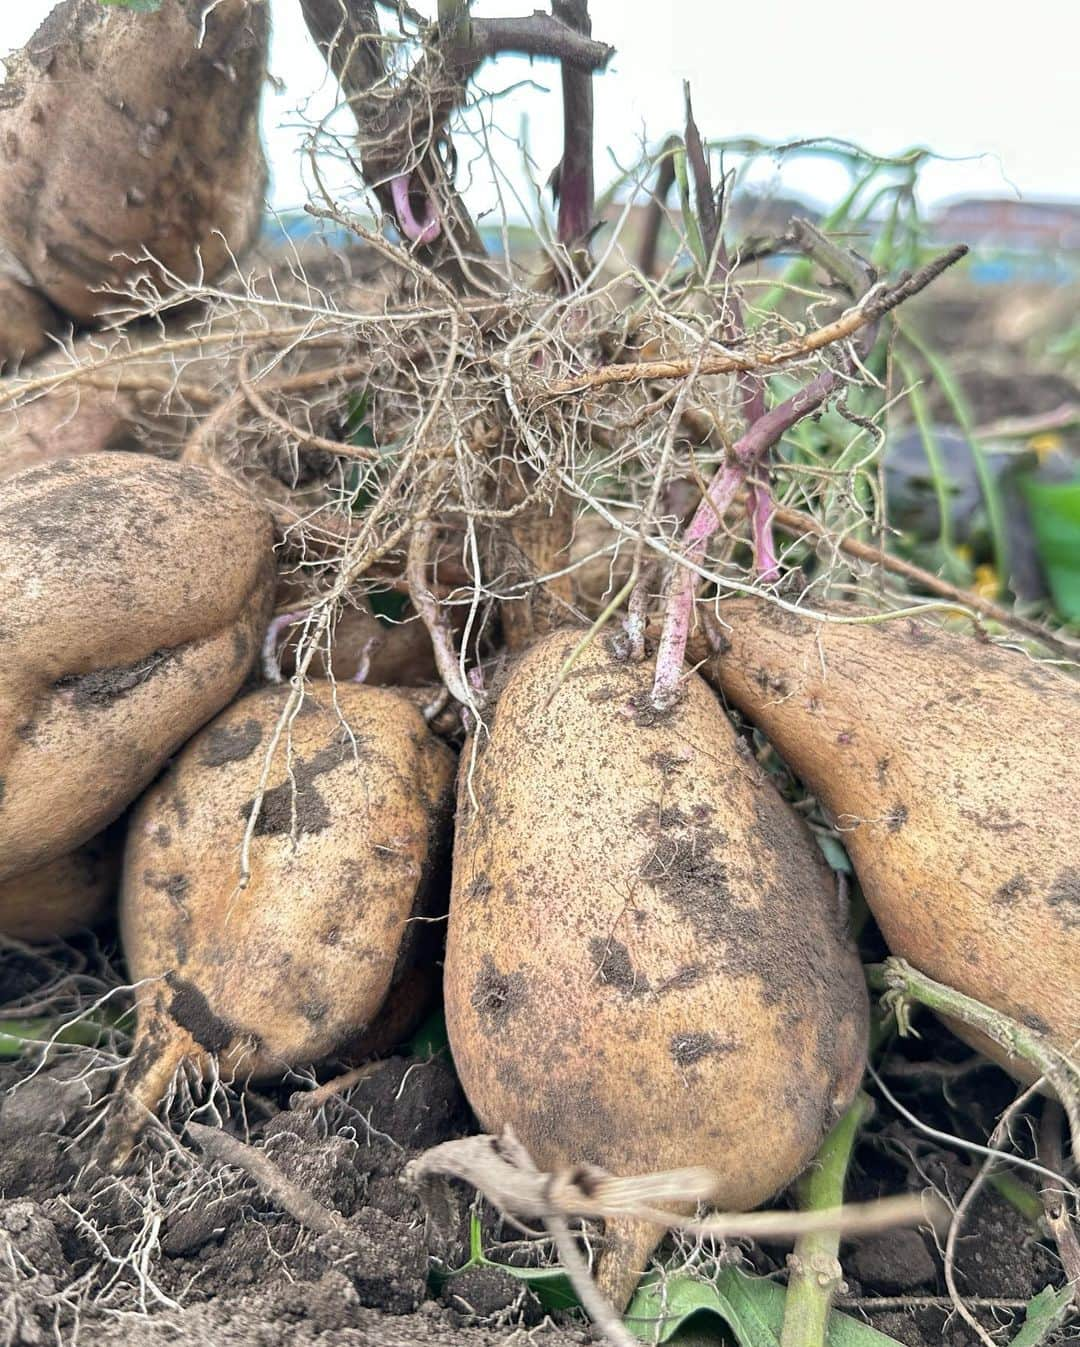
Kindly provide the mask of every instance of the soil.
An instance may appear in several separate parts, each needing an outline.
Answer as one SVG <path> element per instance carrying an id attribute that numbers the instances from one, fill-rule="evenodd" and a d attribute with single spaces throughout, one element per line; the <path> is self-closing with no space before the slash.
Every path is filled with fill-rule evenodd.
<path id="1" fill-rule="evenodd" d="M 307 1079 L 238 1092 L 182 1087 L 166 1128 L 152 1128 L 129 1173 L 101 1173 L 93 1156 L 119 1055 L 110 1048 L 56 1048 L 44 1066 L 31 1058 L 0 1063 L 0 1346 L 91 1342 L 115 1347 L 276 1346 L 279 1342 L 324 1347 L 496 1347 L 512 1343 L 573 1347 L 597 1341 L 583 1321 L 566 1311 L 548 1313 L 524 1283 L 495 1266 L 478 1266 L 447 1276 L 467 1263 L 471 1191 L 453 1186 L 447 1225 L 438 1225 L 400 1181 L 403 1165 L 420 1151 L 476 1129 L 447 1054 L 392 1056 L 319 1110 L 304 1108 Z M 974 1336 L 948 1305 L 940 1253 L 930 1232 L 905 1229 L 844 1245 L 844 1309 L 909 1347 L 968 1347 Z M 880 1066 L 897 1098 L 926 1124 L 957 1136 L 983 1141 L 1015 1090 L 1003 1072 L 974 1058 L 934 1020 L 920 1020 L 923 1037 L 893 1044 Z M 975 1203 L 960 1245 L 956 1274 L 964 1295 L 1020 1303 L 1063 1278 L 1055 1250 L 990 1186 Z M 955 1198 L 971 1180 L 979 1161 L 956 1146 L 944 1146 L 919 1133 L 881 1097 L 856 1151 L 849 1192 L 854 1200 L 933 1186 Z M 283 1176 L 345 1221 L 345 1233 L 320 1235 L 301 1227 L 241 1169 L 206 1159 L 183 1130 L 188 1117 L 226 1129 L 268 1156 Z M 12 952 L 0 961 L 0 1004 L 12 1005 L 64 984 L 53 961 Z M 543 1261 L 540 1249 L 484 1208 L 481 1229 L 490 1258 L 513 1266 Z M 781 1277 L 787 1249 L 765 1245 L 743 1251 L 746 1270 Z M 718 1321 L 697 1317 L 675 1341 L 721 1344 Z M 983 1322 L 1006 1343 L 1017 1311 L 979 1310 Z M 100 951 L 89 943 L 70 955 L 83 981 Z M 1073 1342 L 1066 1327 L 1046 1347 Z M 1021 1147 L 1029 1129 L 1015 1129 Z"/>

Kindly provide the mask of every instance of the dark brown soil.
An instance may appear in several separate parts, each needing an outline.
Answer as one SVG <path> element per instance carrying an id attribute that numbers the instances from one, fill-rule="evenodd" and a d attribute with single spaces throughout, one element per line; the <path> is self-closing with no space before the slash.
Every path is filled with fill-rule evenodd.
<path id="1" fill-rule="evenodd" d="M 108 1059 L 92 1050 L 71 1048 L 36 1073 L 30 1061 L 0 1063 L 0 1343 L 35 1347 L 56 1341 L 142 1347 L 275 1347 L 282 1342 L 330 1347 L 525 1347 L 580 1347 L 591 1339 L 583 1323 L 564 1313 L 547 1315 L 531 1289 L 490 1265 L 447 1276 L 467 1263 L 470 1192 L 454 1186 L 448 1227 L 435 1225 L 400 1179 L 405 1162 L 426 1148 L 467 1133 L 475 1126 L 447 1056 L 388 1058 L 356 1086 L 318 1111 L 305 1109 L 299 1080 L 238 1095 L 189 1098 L 173 1110 L 169 1132 L 151 1131 L 132 1173 L 103 1175 L 93 1157 L 112 1074 Z M 845 1308 L 908 1347 L 969 1347 L 971 1331 L 948 1310 L 940 1252 L 928 1231 L 895 1231 L 844 1245 Z M 891 1048 L 881 1067 L 902 1103 L 932 1128 L 982 1142 L 1014 1092 L 1005 1074 L 986 1064 L 942 1082 L 939 1064 L 967 1061 L 967 1050 L 927 1018 L 923 1036 Z M 957 1257 L 958 1284 L 967 1296 L 1020 1302 L 1064 1278 L 1055 1252 L 995 1190 L 988 1187 L 974 1205 Z M 974 1175 L 978 1158 L 920 1135 L 881 1098 L 857 1148 L 850 1188 L 854 1199 L 934 1186 L 957 1197 Z M 206 1160 L 183 1132 L 195 1106 L 197 1121 L 219 1125 L 266 1153 L 284 1176 L 346 1221 L 346 1236 L 320 1236 L 302 1228 L 239 1169 Z M 36 992 L 46 961 L 13 952 L 0 961 L 0 1003 L 11 1004 Z M 775 1277 L 783 1273 L 787 1249 L 766 1245 L 745 1251 L 747 1269 Z M 670 1050 L 688 1059 L 725 1046 L 704 1034 L 673 1042 Z M 520 1234 L 484 1212 L 485 1249 Z M 693 1342 L 722 1343 L 717 1321 L 696 1320 Z M 534 1245 L 501 1253 L 503 1263 L 536 1262 Z M 605 974 L 619 976 L 617 952 L 604 961 Z M 997 1326 L 1018 1322 L 1005 1308 L 997 1310 Z M 1047 1347 L 1075 1342 L 1065 1327 Z M 994 1313 L 979 1311 L 994 1330 Z M 1029 1129 L 1016 1128 L 1021 1147 Z"/>

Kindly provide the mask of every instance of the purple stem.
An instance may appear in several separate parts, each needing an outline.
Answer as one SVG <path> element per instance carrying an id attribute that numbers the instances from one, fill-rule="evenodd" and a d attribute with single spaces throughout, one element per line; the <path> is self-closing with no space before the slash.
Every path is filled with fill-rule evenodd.
<path id="1" fill-rule="evenodd" d="M 761 582 L 768 584 L 775 583 L 780 577 L 772 525 L 775 506 L 769 485 L 750 485 L 747 508 L 751 529 L 755 572 Z"/>
<path id="2" fill-rule="evenodd" d="M 711 255 L 715 247 L 715 269 L 720 278 L 726 280 L 731 274 L 730 257 L 721 234 L 709 169 L 708 157 L 692 112 L 688 82 L 684 87 L 686 110 L 686 148 L 694 173 L 698 219 L 707 250 Z M 760 488 L 752 486 L 748 500 L 748 513 L 753 544 L 755 574 L 764 582 L 773 583 L 779 576 L 772 524 L 773 509 L 770 492 L 767 484 Z M 748 371 L 738 376 L 737 385 L 741 394 L 741 403 L 747 426 L 754 426 L 765 414 L 765 379 Z M 733 289 L 727 298 L 728 311 L 724 327 L 725 340 L 733 345 L 744 331 L 744 315 L 737 295 Z"/>
<path id="3" fill-rule="evenodd" d="M 658 650 L 652 701 L 656 709 L 666 709 L 676 700 L 693 613 L 697 574 L 693 567 L 701 565 L 708 543 L 756 463 L 794 424 L 817 410 L 837 385 L 838 377 L 833 370 L 825 370 L 794 395 L 757 419 L 733 447 L 730 459 L 718 468 L 684 534 L 683 558 L 690 565 L 676 564 L 673 573 Z"/>
<path id="4" fill-rule="evenodd" d="M 264 637 L 262 648 L 262 665 L 264 677 L 275 684 L 283 681 L 280 658 L 277 649 L 278 636 L 283 629 L 307 618 L 312 610 L 306 608 L 281 614 L 271 620 Z"/>
<path id="5" fill-rule="evenodd" d="M 389 183 L 398 225 L 404 237 L 414 242 L 424 244 L 433 242 L 441 233 L 441 225 L 433 203 L 429 197 L 425 197 L 425 218 L 422 223 L 414 216 L 410 200 L 411 173 L 404 173 L 393 177 Z"/>
<path id="6" fill-rule="evenodd" d="M 588 237 L 592 228 L 594 203 L 593 146 L 594 121 L 592 73 L 564 62 L 562 69 L 563 115 L 563 148 L 558 177 L 559 204 L 557 229 L 559 242 L 569 249 L 580 246 Z M 588 0 L 553 0 L 553 14 L 568 27 L 587 37 L 591 36 L 591 24 L 588 11 Z"/>

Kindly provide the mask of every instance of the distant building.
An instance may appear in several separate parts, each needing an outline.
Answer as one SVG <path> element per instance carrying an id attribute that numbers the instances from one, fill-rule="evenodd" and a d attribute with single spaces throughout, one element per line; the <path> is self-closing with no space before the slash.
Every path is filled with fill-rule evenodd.
<path id="1" fill-rule="evenodd" d="M 929 225 L 934 240 L 941 243 L 965 243 L 982 250 L 1047 253 L 1060 252 L 1080 252 L 1080 201 L 1040 201 L 1001 197 L 997 198 L 965 198 L 946 203 L 931 214 Z"/>

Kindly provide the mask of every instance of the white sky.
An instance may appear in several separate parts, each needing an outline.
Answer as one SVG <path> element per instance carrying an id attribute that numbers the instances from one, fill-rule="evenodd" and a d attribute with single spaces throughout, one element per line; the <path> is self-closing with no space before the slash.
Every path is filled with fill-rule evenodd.
<path id="1" fill-rule="evenodd" d="M 907 0 L 903 6 L 878 5 L 866 0 L 751 0 L 740 5 L 708 0 L 591 0 L 594 34 L 618 48 L 609 70 L 595 81 L 598 189 L 616 173 L 609 150 L 627 166 L 637 158 L 643 137 L 653 146 L 682 122 L 682 80 L 690 78 L 698 123 L 706 137 L 754 136 L 777 141 L 823 134 L 851 139 L 878 153 L 893 153 L 920 142 L 965 162 L 937 162 L 925 170 L 922 191 L 927 202 L 962 193 L 1017 191 L 1026 196 L 1080 196 L 1080 7 L 1071 0 L 1028 0 L 1021 6 L 989 7 L 970 0 Z M 264 119 L 274 181 L 272 201 L 282 209 L 304 201 L 301 121 L 322 118 L 334 104 L 335 92 L 303 26 L 298 0 L 270 0 L 275 25 L 270 71 L 285 87 L 281 93 L 266 89 Z M 529 79 L 551 90 L 548 97 L 528 86 L 493 105 L 496 127 L 514 137 L 527 116 L 530 148 L 541 182 L 558 159 L 561 133 L 557 65 L 509 58 L 482 70 L 479 82 L 492 93 Z M 803 159 L 786 164 L 781 184 L 820 202 L 836 201 L 848 181 L 842 167 Z M 0 0 L 0 52 L 19 46 L 53 6 L 53 0 Z M 474 14 L 530 13 L 542 0 L 475 0 Z M 519 192 L 523 190 L 519 152 L 508 142 L 494 142 Z M 478 181 L 465 194 L 477 213 L 495 204 L 492 184 Z M 775 164 L 759 164 L 757 179 L 775 183 Z M 422 13 L 433 14 L 436 0 L 413 0 Z"/>

